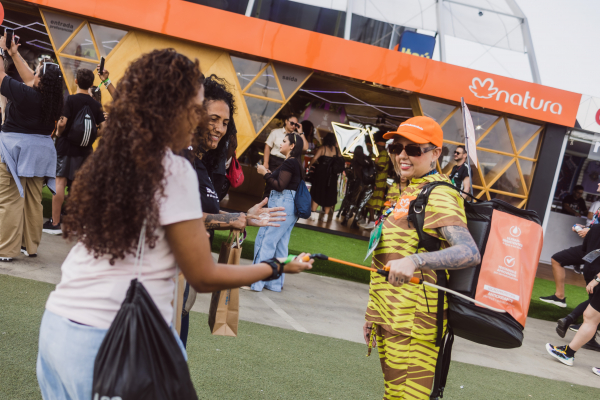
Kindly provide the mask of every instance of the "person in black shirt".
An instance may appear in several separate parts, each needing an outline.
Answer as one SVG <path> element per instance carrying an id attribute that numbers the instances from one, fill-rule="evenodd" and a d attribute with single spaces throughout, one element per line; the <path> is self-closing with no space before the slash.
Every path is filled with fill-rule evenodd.
<path id="1" fill-rule="evenodd" d="M 204 80 L 204 105 L 207 114 L 208 122 L 206 127 L 201 126 L 196 133 L 197 142 L 188 154 L 198 178 L 200 199 L 202 208 L 205 228 L 209 234 L 209 239 L 212 247 L 215 230 L 238 230 L 243 231 L 247 225 L 261 227 L 268 226 L 276 228 L 280 226 L 276 222 L 285 220 L 282 207 L 264 208 L 268 200 L 264 200 L 250 209 L 247 213 L 221 213 L 220 207 L 219 188 L 215 186 L 215 177 L 222 174 L 222 169 L 228 156 L 228 149 L 235 139 L 235 127 L 233 123 L 233 115 L 235 111 L 235 104 L 233 95 L 229 89 L 227 81 L 212 75 Z M 186 346 L 189 329 L 189 312 L 195 300 L 195 292 L 186 284 L 184 295 L 184 307 L 182 311 L 182 321 L 180 335 L 182 342 Z"/>
<path id="2" fill-rule="evenodd" d="M 264 227 L 259 229 L 255 242 L 254 259 L 264 260 L 274 257 L 287 257 L 289 241 L 293 227 L 298 218 L 295 214 L 295 199 L 296 191 L 303 178 L 302 168 L 300 164 L 300 160 L 304 144 L 303 139 L 294 133 L 287 133 L 279 149 L 286 157 L 282 165 L 272 172 L 260 164 L 256 171 L 264 177 L 269 193 L 269 207 L 285 207 L 286 217 L 280 228 Z M 250 289 L 261 292 L 263 288 L 278 292 L 282 291 L 284 280 L 283 273 L 280 278 L 272 281 L 260 281 L 253 284 Z"/>
<path id="3" fill-rule="evenodd" d="M 78 69 L 75 81 L 77 88 L 76 93 L 67 97 L 62 114 L 57 126 L 56 141 L 57 160 L 56 181 L 57 189 L 52 201 L 52 218 L 43 225 L 43 232 L 51 234 L 62 234 L 61 223 L 61 210 L 65 197 L 65 189 L 68 183 L 73 181 L 76 173 L 86 159 L 93 151 L 93 141 L 84 146 L 80 146 L 67 139 L 71 133 L 74 121 L 84 107 L 88 106 L 92 113 L 94 123 L 99 127 L 104 123 L 105 119 L 101 104 L 89 95 L 89 89 L 93 85 L 94 75 L 92 71 L 87 69 Z"/>
<path id="4" fill-rule="evenodd" d="M 466 162 L 468 155 L 466 151 L 465 146 L 460 145 L 456 149 L 454 153 L 454 158 L 456 165 L 452 169 L 449 175 L 450 179 L 457 188 L 465 192 L 470 192 L 471 186 L 471 180 L 469 172 L 469 167 Z M 463 194 L 463 198 L 467 196 Z"/>
<path id="5" fill-rule="evenodd" d="M 0 45 L 6 55 L 11 57 L 22 81 L 22 83 L 6 75 L 4 68 L 4 60 L 0 60 L 0 93 L 8 99 L 0 139 L 1 162 L 0 167 L 0 198 L 0 261 L 10 261 L 22 252 L 27 256 L 35 257 L 42 235 L 43 214 L 42 199 L 42 188 L 45 181 L 51 191 L 55 193 L 56 152 L 50 136 L 59 117 L 63 102 L 63 78 L 59 65 L 48 62 L 41 63 L 33 72 L 18 53 L 19 46 L 12 42 L 8 50 L 6 44 L 6 36 L 1 36 Z"/>
<path id="6" fill-rule="evenodd" d="M 576 185 L 573 190 L 572 194 L 568 195 L 563 199 L 562 204 L 562 213 L 577 216 L 586 216 L 588 211 L 586 203 L 584 199 L 583 200 L 584 189 L 582 185 Z"/>

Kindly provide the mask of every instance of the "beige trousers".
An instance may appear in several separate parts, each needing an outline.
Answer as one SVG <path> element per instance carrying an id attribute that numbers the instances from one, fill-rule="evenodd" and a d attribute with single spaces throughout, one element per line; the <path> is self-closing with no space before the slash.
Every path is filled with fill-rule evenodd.
<path id="1" fill-rule="evenodd" d="M 19 255 L 21 246 L 26 247 L 28 254 L 36 254 L 41 241 L 43 221 L 42 190 L 44 178 L 40 177 L 34 177 L 30 178 L 20 177 L 20 181 L 24 191 L 24 197 L 20 196 L 17 185 L 5 163 L 0 163 L 0 257 L 15 257 Z"/>

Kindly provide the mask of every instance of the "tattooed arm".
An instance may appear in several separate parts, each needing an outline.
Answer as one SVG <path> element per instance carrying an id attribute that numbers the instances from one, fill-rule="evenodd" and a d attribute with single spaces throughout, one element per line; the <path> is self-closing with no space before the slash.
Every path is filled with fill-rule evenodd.
<path id="1" fill-rule="evenodd" d="M 204 222 L 206 230 L 224 230 L 231 229 L 242 230 L 246 227 L 247 223 L 246 214 L 242 213 L 213 214 L 212 214 L 204 213 Z"/>
<path id="2" fill-rule="evenodd" d="M 410 279 L 417 269 L 428 269 L 433 270 L 444 269 L 448 270 L 453 269 L 461 269 L 475 266 L 480 263 L 481 257 L 478 249 L 468 229 L 464 227 L 454 226 L 447 226 L 439 229 L 440 233 L 447 241 L 451 247 L 435 252 L 414 254 L 399 260 L 390 261 L 386 266 L 390 267 L 389 282 L 395 286 L 399 286 Z"/>

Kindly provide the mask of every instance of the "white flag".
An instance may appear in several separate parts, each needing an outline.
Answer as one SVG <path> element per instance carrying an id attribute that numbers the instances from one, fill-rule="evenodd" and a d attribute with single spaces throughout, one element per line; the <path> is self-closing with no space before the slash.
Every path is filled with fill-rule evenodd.
<path id="1" fill-rule="evenodd" d="M 467 106 L 463 100 L 463 116 L 465 123 L 465 138 L 466 146 L 468 150 L 468 155 L 473 162 L 473 166 L 477 168 L 478 164 L 476 149 L 476 139 L 474 126 L 470 112 Z"/>

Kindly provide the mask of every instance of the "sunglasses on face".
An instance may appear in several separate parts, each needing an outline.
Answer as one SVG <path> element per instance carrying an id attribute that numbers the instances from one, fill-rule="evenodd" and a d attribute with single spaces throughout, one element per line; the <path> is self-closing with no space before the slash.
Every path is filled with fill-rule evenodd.
<path id="1" fill-rule="evenodd" d="M 300 127 L 300 124 L 290 121 L 287 122 L 289 122 L 291 126 L 298 127 Z"/>
<path id="2" fill-rule="evenodd" d="M 456 155 L 461 155 L 464 153 L 456 151 L 453 153 Z"/>
<path id="3" fill-rule="evenodd" d="M 436 146 L 431 146 L 427 148 L 423 149 L 418 145 L 409 145 L 405 146 L 401 144 L 391 144 L 388 148 L 389 154 L 400 155 L 404 151 L 406 151 L 407 156 L 414 157 L 418 157 L 425 153 L 437 148 Z"/>

